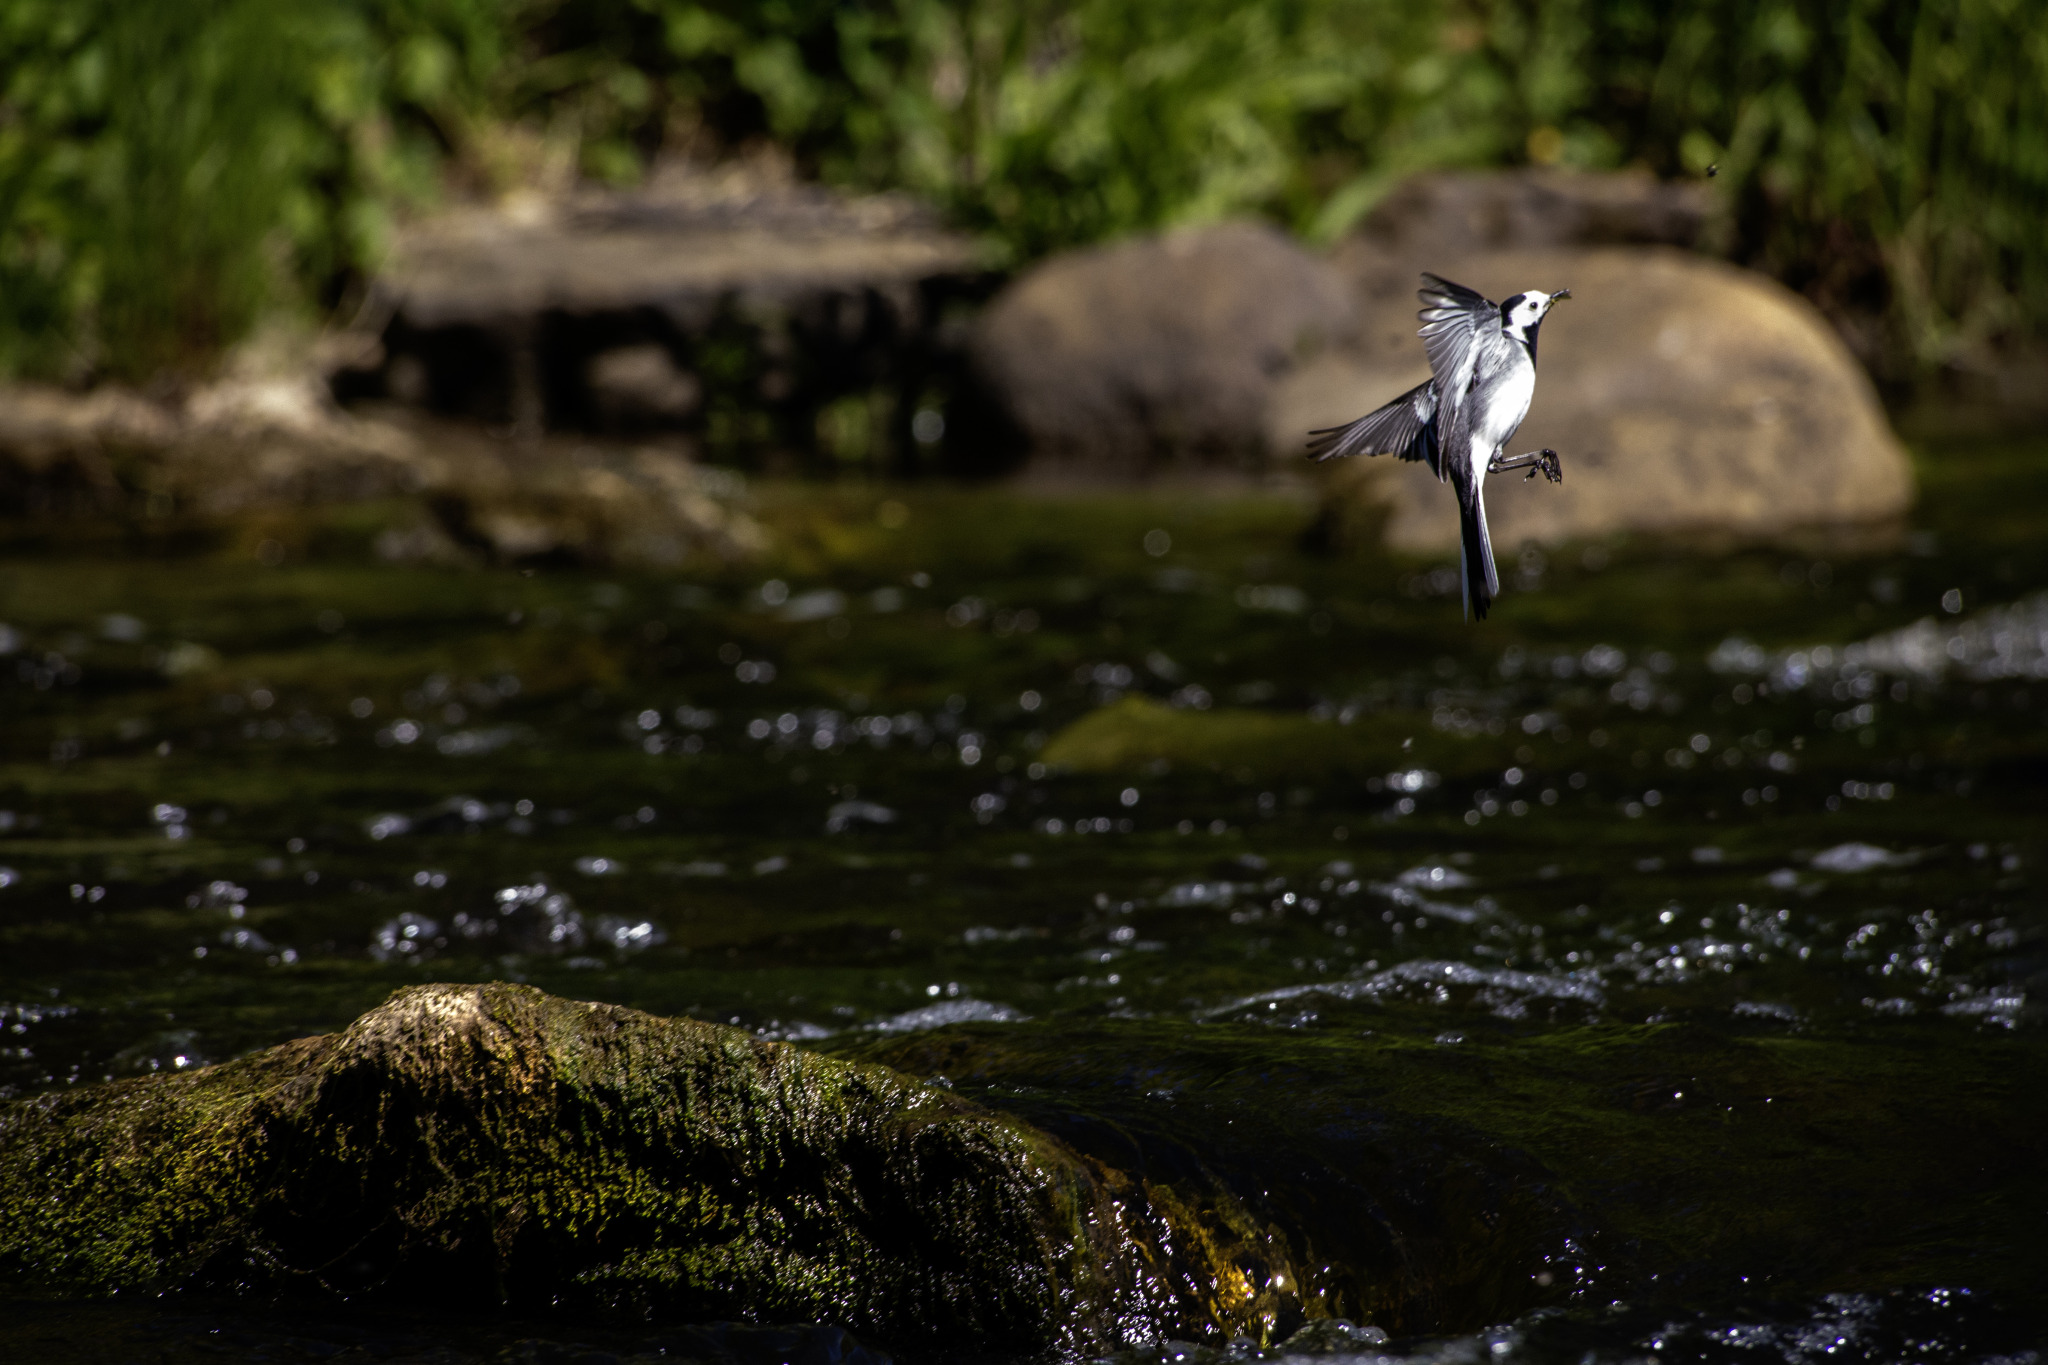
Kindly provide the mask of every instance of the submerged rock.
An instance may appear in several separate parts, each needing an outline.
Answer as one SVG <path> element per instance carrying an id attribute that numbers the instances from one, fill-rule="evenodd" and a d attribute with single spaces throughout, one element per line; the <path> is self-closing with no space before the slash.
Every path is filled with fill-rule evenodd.
<path id="1" fill-rule="evenodd" d="M 880 1067 L 835 1061 L 717 1026 L 553 998 L 528 987 L 493 985 L 409 987 L 337 1035 L 298 1040 L 221 1066 L 35 1098 L 0 1110 L 0 1277 L 13 1284 L 80 1293 L 189 1288 L 310 1289 L 448 1306 L 502 1302 L 641 1309 L 675 1318 L 831 1321 L 908 1343 L 996 1339 L 1043 1348 L 1089 1333 L 1115 1298 L 1113 1216 L 1088 1166 L 1043 1133 Z"/>
<path id="2" fill-rule="evenodd" d="M 1349 778 L 1375 789 L 1417 770 L 1418 763 L 1450 774 L 1497 774 L 1510 759 L 1512 740 L 1488 733 L 1482 721 L 1474 732 L 1450 739 L 1440 733 L 1415 735 L 1408 719 L 1368 713 L 1347 724 L 1302 713 L 1223 707 L 1207 710 L 1178 709 L 1142 696 L 1130 696 L 1084 715 L 1055 734 L 1040 754 L 1042 761 L 1080 773 L 1133 774 L 1165 766 L 1221 771 L 1238 777 Z M 1429 772 L 1429 785 L 1438 781 L 1438 771 Z M 1388 786 L 1387 790 L 1417 790 L 1421 788 Z"/>
<path id="3" fill-rule="evenodd" d="M 1238 1221 L 1270 1229 L 1269 1260 L 1236 1262 L 1258 1279 L 1299 1273 L 1306 1320 L 1343 1318 L 1368 1336 L 1472 1331 L 1542 1306 L 1602 1308 L 1619 1300 L 1746 1293 L 1786 1297 L 1950 1284 L 2014 1306 L 2041 1304 L 2048 1266 L 2038 1234 L 2048 1101 L 2036 1082 L 2043 1046 L 1945 1031 L 1905 1045 L 1787 1033 L 1781 1027 L 1573 1020 L 1579 1006 L 1497 987 L 1473 998 L 1482 1009 L 1448 1010 L 1419 969 L 1408 990 L 1348 1001 L 1342 980 L 1261 994 L 1237 1002 L 1231 1025 L 1073 1017 L 894 1037 L 847 1037 L 834 1050 L 922 1074 L 941 1073 L 963 1094 L 1028 1120 L 1081 1152 L 1183 1199 L 1236 1198 Z M 1263 1336 L 1289 1356 L 1326 1348 L 1366 1355 L 1372 1348 L 1332 1323 L 1296 1344 L 1297 1318 Z M 1127 1361 L 1200 1359 L 1177 1344 Z M 1281 913 L 1251 897 L 1231 909 Z M 1222 913 L 1214 904 L 1183 907 L 1188 916 Z"/>

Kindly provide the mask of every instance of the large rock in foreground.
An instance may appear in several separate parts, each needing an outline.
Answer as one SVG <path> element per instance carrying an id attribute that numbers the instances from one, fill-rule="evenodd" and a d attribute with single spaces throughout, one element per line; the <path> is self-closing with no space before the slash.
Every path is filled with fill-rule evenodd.
<path id="1" fill-rule="evenodd" d="M 970 346 L 976 373 L 1029 447 L 1032 473 L 1087 479 L 1127 479 L 1207 468 L 1252 469 L 1261 464 L 1267 410 L 1275 383 L 1308 356 L 1349 333 L 1353 308 L 1338 274 L 1273 228 L 1249 224 L 1227 224 L 1074 252 L 1041 264 L 1001 294 L 977 322 Z"/>
<path id="2" fill-rule="evenodd" d="M 1866 375 L 1813 307 L 1766 277 L 1685 253 L 1651 247 L 1492 252 L 1452 260 L 1390 257 L 1366 245 L 1337 254 L 1374 325 L 1345 351 L 1326 355 L 1287 381 L 1271 409 L 1275 450 L 1298 452 L 1308 430 L 1355 418 L 1430 374 L 1413 322 L 1418 269 L 1430 268 L 1499 299 L 1525 288 L 1573 289 L 1542 327 L 1536 400 L 1509 453 L 1550 447 L 1562 452 L 1566 477 L 1562 487 L 1510 478 L 1489 482 L 1489 513 L 1497 545 L 1630 532 L 1709 530 L 1762 536 L 1805 525 L 1874 522 L 1901 515 L 1914 497 L 1911 468 Z M 1422 467 L 1380 457 L 1337 470 L 1339 497 L 1385 506 L 1388 543 L 1411 552 L 1445 552 L 1459 541 L 1454 500 Z"/>
<path id="3" fill-rule="evenodd" d="M 1116 1220 L 1084 1162 L 1038 1131 L 877 1066 L 839 1062 L 714 1026 L 552 998 L 528 987 L 410 987 L 336 1035 L 304 1039 L 211 1069 L 33 1098 L 0 1111 L 0 1281 L 78 1293 L 227 1286 L 366 1294 L 451 1307 L 497 1303 L 624 1308 L 693 1320 L 735 1317 L 836 1322 L 906 1343 L 1000 1340 L 1027 1350 L 1048 1349 L 1096 1327 L 1117 1295 L 1096 1241 Z"/>

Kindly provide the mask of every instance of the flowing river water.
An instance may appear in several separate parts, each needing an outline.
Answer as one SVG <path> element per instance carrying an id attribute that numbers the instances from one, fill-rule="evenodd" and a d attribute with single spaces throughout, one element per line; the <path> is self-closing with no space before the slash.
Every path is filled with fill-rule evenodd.
<path id="1" fill-rule="evenodd" d="M 407 982 L 507 979 L 903 1066 L 1095 1147 L 1124 1140 L 1197 1152 L 1266 1214 L 1328 1248 L 1383 1228 L 1491 1228 L 1458 1291 L 1334 1291 L 1333 1307 L 1378 1327 L 1344 1350 L 1398 1360 L 2030 1361 L 2048 1325 L 2048 1118 L 2040 1003 L 2047 988 L 2048 564 L 2037 448 L 1989 442 L 1926 451 L 1924 504 L 1909 527 L 1756 548 L 1638 540 L 1505 555 L 1506 593 L 1488 623 L 1461 623 L 1454 568 L 1313 549 L 1310 508 L 1277 494 L 1033 495 L 995 489 L 762 488 L 779 549 L 751 567 L 680 574 L 379 566 L 342 529 L 293 526 L 179 547 L 139 542 L 0 561 L 0 1097 L 201 1065 L 342 1025 Z M 434 1316 L 383 1320 L 224 1305 L 16 1304 L 0 1340 L 44 1359 L 653 1359 L 645 1333 Z M 1141 1348 L 1133 1360 L 1251 1357 L 1219 1340 Z"/>

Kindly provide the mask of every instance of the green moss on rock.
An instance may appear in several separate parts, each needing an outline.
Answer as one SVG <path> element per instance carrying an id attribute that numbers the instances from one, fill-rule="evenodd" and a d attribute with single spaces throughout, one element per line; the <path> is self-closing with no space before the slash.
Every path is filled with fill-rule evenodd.
<path id="1" fill-rule="evenodd" d="M 978 1340 L 1045 1346 L 1102 1336 L 1110 1320 L 1144 1297 L 1121 1257 L 1115 1206 L 1091 1166 L 1035 1129 L 880 1067 L 832 1060 L 732 1030 L 502 985 L 409 987 L 337 1035 L 299 1040 L 222 1066 L 35 1097 L 0 1109 L 0 1279 L 17 1287 L 94 1294 L 141 1288 L 311 1289 L 437 1302 L 620 1307 L 684 1317 L 834 1321 L 904 1344 Z"/>
<path id="2" fill-rule="evenodd" d="M 1450 775 L 1494 772 L 1509 759 L 1510 744 L 1493 737 L 1455 738 L 1427 731 L 1417 734 L 1413 715 L 1373 714 L 1346 726 L 1300 714 L 1227 707 L 1204 711 L 1177 709 L 1134 695 L 1086 715 L 1057 733 L 1039 755 L 1045 762 L 1079 772 L 1106 774 L 1134 773 L 1157 765 L 1218 771 L 1244 777 L 1275 775 L 1293 778 L 1362 777 L 1420 764 Z"/>

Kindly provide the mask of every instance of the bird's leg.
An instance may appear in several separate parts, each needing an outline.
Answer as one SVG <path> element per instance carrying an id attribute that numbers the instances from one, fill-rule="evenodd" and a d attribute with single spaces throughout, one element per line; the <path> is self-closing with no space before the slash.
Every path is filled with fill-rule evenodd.
<path id="1" fill-rule="evenodd" d="M 1542 450 L 1513 456 L 1497 456 L 1489 463 L 1488 473 L 1499 473 L 1521 468 L 1530 470 L 1525 478 L 1533 478 L 1539 471 L 1552 483 L 1562 482 L 1561 459 L 1555 450 L 1546 448 Z"/>

